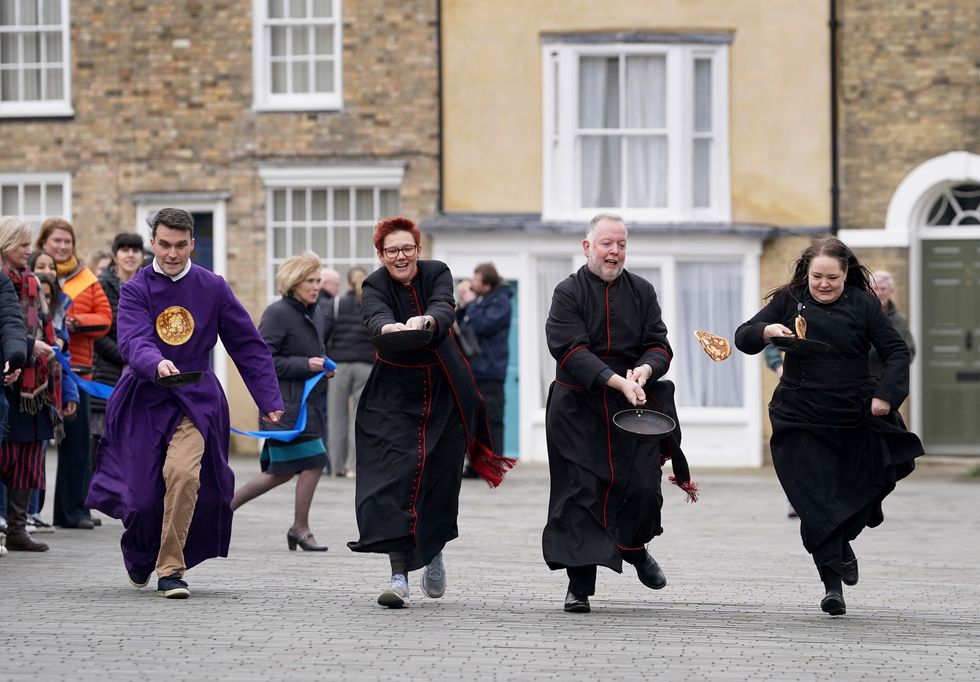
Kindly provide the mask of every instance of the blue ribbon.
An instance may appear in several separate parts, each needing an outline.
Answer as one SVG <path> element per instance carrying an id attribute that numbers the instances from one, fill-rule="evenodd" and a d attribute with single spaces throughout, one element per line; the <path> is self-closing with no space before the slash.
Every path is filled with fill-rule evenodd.
<path id="1" fill-rule="evenodd" d="M 307 400 L 311 392 L 318 382 L 328 374 L 336 369 L 336 363 L 324 356 L 324 370 L 310 378 L 305 383 L 300 406 L 294 428 L 290 430 L 268 431 L 242 431 L 232 427 L 231 431 L 240 435 L 257 438 L 264 438 L 287 442 L 291 441 L 305 430 L 307 418 Z"/>
<path id="2" fill-rule="evenodd" d="M 72 370 L 66 357 L 56 346 L 52 346 L 55 356 L 69 377 L 73 380 L 80 390 L 82 390 L 92 396 L 107 401 L 113 390 L 113 387 L 108 385 L 84 379 Z"/>

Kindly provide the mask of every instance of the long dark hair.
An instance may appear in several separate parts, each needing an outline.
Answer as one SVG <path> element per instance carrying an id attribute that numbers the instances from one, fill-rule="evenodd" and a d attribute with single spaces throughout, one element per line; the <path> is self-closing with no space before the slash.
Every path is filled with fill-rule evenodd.
<path id="1" fill-rule="evenodd" d="M 830 257 L 838 261 L 842 270 L 846 272 L 845 285 L 871 292 L 871 273 L 865 266 L 861 265 L 852 250 L 841 241 L 832 235 L 820 235 L 814 238 L 795 263 L 793 275 L 789 282 L 775 288 L 766 293 L 766 300 L 770 300 L 781 293 L 789 293 L 795 297 L 794 290 L 807 287 L 809 270 L 813 259 L 822 256 Z"/>

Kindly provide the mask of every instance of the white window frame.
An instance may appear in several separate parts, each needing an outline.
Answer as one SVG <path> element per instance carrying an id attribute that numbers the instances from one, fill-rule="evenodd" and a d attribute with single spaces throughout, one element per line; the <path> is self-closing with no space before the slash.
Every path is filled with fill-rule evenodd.
<path id="1" fill-rule="evenodd" d="M 334 64 L 334 75 L 335 91 L 331 93 L 295 93 L 275 94 L 271 93 L 270 48 L 267 30 L 272 23 L 291 24 L 291 20 L 272 20 L 268 18 L 268 0 L 253 0 L 253 48 L 252 53 L 253 75 L 253 111 L 327 111 L 342 110 L 343 104 L 342 57 L 343 53 L 342 34 L 342 0 L 329 0 L 333 3 L 332 20 L 323 20 L 323 24 L 333 22 L 335 51 Z"/>
<path id="2" fill-rule="evenodd" d="M 32 224 L 32 230 L 35 223 L 39 224 L 49 217 L 60 217 L 72 223 L 72 203 L 71 174 L 63 172 L 29 172 L 27 173 L 0 173 L 0 186 L 9 186 L 16 185 L 18 189 L 18 205 L 15 211 L 6 205 L 2 207 L 3 215 L 14 215 Z M 41 185 L 41 214 L 29 214 L 24 211 L 24 185 Z M 47 187 L 51 185 L 62 185 L 62 211 L 55 214 L 49 214 L 44 211 Z"/>
<path id="3" fill-rule="evenodd" d="M 346 188 L 388 190 L 397 190 L 400 195 L 404 177 L 404 164 L 398 163 L 393 165 L 375 166 L 295 167 L 286 168 L 274 167 L 260 168 L 259 173 L 266 189 L 266 259 L 267 295 L 270 302 L 276 298 L 274 271 L 276 264 L 283 259 L 274 257 L 273 212 L 273 192 L 277 190 L 312 189 L 316 190 Z M 318 253 L 326 267 L 337 265 L 353 265 L 357 259 L 353 257 L 345 259 L 329 259 Z M 327 213 L 332 216 L 332 206 Z"/>
<path id="4" fill-rule="evenodd" d="M 728 45 L 717 43 L 638 43 L 622 42 L 594 43 L 557 42 L 543 45 L 544 118 L 543 123 L 543 220 L 586 221 L 601 210 L 613 210 L 631 222 L 700 222 L 731 223 L 728 94 Z M 579 207 L 580 189 L 577 141 L 579 59 L 584 56 L 624 56 L 628 55 L 662 55 L 666 57 L 667 92 L 668 168 L 667 206 L 663 208 L 597 207 Z M 693 141 L 696 135 L 694 131 L 694 59 L 710 59 L 712 72 L 712 143 L 710 182 L 710 207 L 693 208 Z"/>
<path id="5" fill-rule="evenodd" d="M 55 117 L 74 116 L 74 111 L 71 102 L 71 67 L 72 63 L 71 54 L 69 0 L 58 0 L 60 4 L 60 13 L 62 20 L 60 26 L 39 24 L 29 25 L 0 26 L 0 33 L 11 33 L 20 34 L 42 30 L 52 31 L 57 28 L 61 32 L 62 44 L 62 56 L 61 65 L 63 76 L 63 97 L 55 100 L 0 100 L 0 118 L 47 117 Z M 24 66 L 21 53 L 16 69 L 22 73 Z M 19 12 L 19 3 L 17 3 L 15 11 Z M 40 64 L 55 64 L 41 61 Z"/>

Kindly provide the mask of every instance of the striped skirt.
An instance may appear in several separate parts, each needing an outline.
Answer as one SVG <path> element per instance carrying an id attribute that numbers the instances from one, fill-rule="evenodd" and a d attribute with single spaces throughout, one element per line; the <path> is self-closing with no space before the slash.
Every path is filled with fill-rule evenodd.
<path id="1" fill-rule="evenodd" d="M 44 463 L 45 445 L 44 441 L 25 442 L 3 441 L 0 445 L 0 480 L 11 490 L 45 490 L 45 468 Z"/>

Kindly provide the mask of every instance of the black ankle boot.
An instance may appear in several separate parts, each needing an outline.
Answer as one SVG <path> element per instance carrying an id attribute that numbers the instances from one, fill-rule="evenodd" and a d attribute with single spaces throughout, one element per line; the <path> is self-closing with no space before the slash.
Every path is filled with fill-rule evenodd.
<path id="1" fill-rule="evenodd" d="M 836 616 L 846 614 L 846 609 L 841 582 L 841 575 L 826 567 L 820 567 L 819 571 L 826 593 L 820 604 L 822 610 L 830 615 Z"/>
<path id="2" fill-rule="evenodd" d="M 858 566 L 858 561 L 849 543 L 845 542 L 843 546 L 842 579 L 844 584 L 850 586 L 856 585 L 859 579 Z"/>

